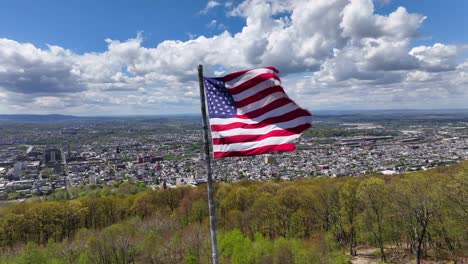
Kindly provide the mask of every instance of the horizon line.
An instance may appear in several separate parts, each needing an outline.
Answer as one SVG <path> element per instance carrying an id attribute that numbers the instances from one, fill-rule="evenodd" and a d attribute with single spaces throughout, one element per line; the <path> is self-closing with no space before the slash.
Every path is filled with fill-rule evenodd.
<path id="1" fill-rule="evenodd" d="M 67 114 L 49 113 L 45 114 L 23 113 L 13 113 L 15 114 L 7 113 L 0 113 L 0 116 L 22 116 L 20 115 L 29 116 L 60 116 L 83 117 L 83 118 L 90 117 L 152 117 L 179 116 L 194 116 L 201 115 L 201 113 L 179 113 L 157 114 L 135 114 L 99 115 L 85 115 Z M 324 109 L 310 110 L 314 115 L 314 112 L 360 112 L 360 111 L 364 112 L 395 111 L 429 111 L 468 111 L 468 108 L 415 108 L 410 109 Z"/>

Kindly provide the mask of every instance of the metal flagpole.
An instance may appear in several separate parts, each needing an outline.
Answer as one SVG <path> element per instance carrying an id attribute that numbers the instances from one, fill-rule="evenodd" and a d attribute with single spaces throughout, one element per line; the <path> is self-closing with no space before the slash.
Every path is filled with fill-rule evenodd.
<path id="1" fill-rule="evenodd" d="M 201 106 L 202 118 L 202 122 L 204 134 L 204 144 L 206 164 L 207 178 L 208 200 L 209 207 L 210 225 L 210 231 L 211 235 L 213 260 L 213 264 L 218 264 L 217 236 L 216 231 L 216 225 L 215 210 L 213 194 L 212 178 L 211 161 L 211 156 L 209 146 L 208 125 L 206 109 L 205 98 L 204 86 L 203 75 L 203 67 L 200 63 L 198 66 L 198 72 L 200 91 Z"/>

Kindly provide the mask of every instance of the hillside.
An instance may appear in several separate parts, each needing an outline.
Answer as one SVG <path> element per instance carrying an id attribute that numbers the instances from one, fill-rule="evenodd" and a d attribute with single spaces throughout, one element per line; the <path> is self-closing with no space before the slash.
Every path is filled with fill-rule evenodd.
<path id="1" fill-rule="evenodd" d="M 64 115 L 55 114 L 47 115 L 42 115 L 24 114 L 10 115 L 0 114 L 0 121 L 5 122 L 48 122 L 69 121 L 73 121 L 78 120 L 81 118 L 76 116 Z"/>
<path id="2" fill-rule="evenodd" d="M 367 253 L 366 258 L 376 261 L 384 260 L 390 263 L 407 263 L 412 261 L 427 260 L 442 263 L 450 260 L 458 264 L 467 260 L 468 230 L 468 162 L 446 167 L 441 167 L 429 171 L 389 176 L 367 177 L 319 178 L 288 182 L 256 182 L 216 183 L 216 198 L 220 256 L 221 263 L 349 263 L 353 255 Z M 41 202 L 32 201 L 0 207 L 0 263 L 209 263 L 211 256 L 208 223 L 207 193 L 205 187 L 195 188 L 181 188 L 141 192 L 134 195 L 99 193 L 77 199 Z"/>

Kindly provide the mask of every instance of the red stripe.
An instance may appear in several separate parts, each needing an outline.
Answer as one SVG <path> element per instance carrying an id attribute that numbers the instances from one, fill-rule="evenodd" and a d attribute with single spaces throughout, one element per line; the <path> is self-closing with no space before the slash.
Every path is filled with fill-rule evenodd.
<path id="1" fill-rule="evenodd" d="M 249 119 L 253 119 L 258 117 L 266 113 L 275 109 L 283 106 L 292 102 L 294 102 L 292 100 L 287 97 L 283 97 L 283 98 L 278 99 L 263 107 L 258 109 L 241 115 L 237 115 L 235 116 L 236 118 Z"/>
<path id="2" fill-rule="evenodd" d="M 244 70 L 242 71 L 231 73 L 223 77 L 224 81 L 227 82 L 232 80 L 244 74 L 249 71 L 251 70 Z"/>
<path id="3" fill-rule="evenodd" d="M 220 145 L 238 143 L 259 141 L 271 137 L 276 137 L 289 136 L 301 133 L 307 129 L 312 125 L 309 124 L 304 124 L 291 128 L 278 130 L 274 130 L 266 134 L 258 135 L 242 135 L 230 136 L 222 138 L 212 138 L 213 145 Z"/>
<path id="4" fill-rule="evenodd" d="M 223 77 L 223 80 L 226 82 L 228 82 L 252 70 L 244 70 L 242 71 L 231 73 Z M 268 67 L 263 67 L 263 68 L 271 70 L 277 73 L 279 73 L 279 72 L 275 67 L 271 66 L 266 66 Z M 259 69 L 261 69 L 260 67 Z"/>
<path id="5" fill-rule="evenodd" d="M 299 108 L 284 114 L 280 116 L 275 116 L 253 124 L 247 124 L 240 122 L 234 122 L 229 124 L 211 125 L 211 131 L 219 132 L 220 131 L 224 131 L 237 128 L 249 129 L 253 129 L 260 128 L 270 125 L 288 121 L 303 116 L 310 116 L 310 113 L 306 110 Z"/>
<path id="6" fill-rule="evenodd" d="M 279 72 L 275 67 L 271 66 L 266 66 L 268 67 L 263 67 L 271 70 L 272 70 L 277 73 L 279 73 Z"/>
<path id="7" fill-rule="evenodd" d="M 268 95 L 272 94 L 276 92 L 284 92 L 283 88 L 280 86 L 273 86 L 259 92 L 251 96 L 237 102 L 236 103 L 236 107 L 240 108 L 262 99 Z"/>
<path id="8" fill-rule="evenodd" d="M 214 158 L 230 157 L 237 156 L 249 156 L 262 154 L 271 152 L 282 151 L 294 151 L 296 148 L 294 144 L 287 143 L 287 144 L 264 146 L 247 150 L 240 151 L 220 152 L 213 152 Z"/>
<path id="9" fill-rule="evenodd" d="M 256 85 L 269 79 L 275 79 L 279 81 L 280 79 L 276 74 L 270 73 L 262 73 L 248 80 L 239 85 L 228 89 L 231 94 L 238 94 L 246 90 L 251 88 Z"/>

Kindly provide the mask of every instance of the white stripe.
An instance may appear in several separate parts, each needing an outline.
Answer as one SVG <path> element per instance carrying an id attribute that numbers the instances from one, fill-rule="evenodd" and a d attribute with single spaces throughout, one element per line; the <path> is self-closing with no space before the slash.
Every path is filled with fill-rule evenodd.
<path id="1" fill-rule="evenodd" d="M 266 73 L 271 73 L 276 74 L 276 72 L 272 70 L 265 68 L 261 68 L 257 69 L 251 70 L 230 81 L 225 83 L 225 87 L 229 89 L 229 88 L 237 86 L 261 74 Z"/>
<path id="2" fill-rule="evenodd" d="M 290 112 L 300 108 L 294 103 L 292 102 L 287 104 L 280 107 L 274 109 L 258 117 L 254 118 L 254 120 L 250 119 L 236 118 L 235 117 L 231 118 L 210 118 L 210 121 L 209 119 L 211 125 L 224 125 L 232 123 L 238 122 L 246 124 L 253 124 L 261 122 L 268 118 L 269 118 L 282 115 Z"/>
<path id="3" fill-rule="evenodd" d="M 272 94 L 271 94 L 266 97 L 245 106 L 238 108 L 237 111 L 238 114 L 246 114 L 250 112 L 255 111 L 262 108 L 271 103 L 282 98 L 287 98 L 287 95 L 283 92 L 276 92 Z"/>
<path id="4" fill-rule="evenodd" d="M 251 96 L 255 95 L 255 94 L 264 90 L 268 88 L 281 85 L 280 81 L 273 78 L 270 78 L 244 91 L 239 94 L 235 95 L 233 95 L 234 100 L 236 101 L 240 101 Z"/>
<path id="5" fill-rule="evenodd" d="M 287 121 L 279 123 L 269 125 L 264 127 L 258 128 L 247 129 L 243 128 L 234 128 L 229 130 L 221 131 L 212 131 L 212 138 L 222 138 L 231 136 L 242 135 L 262 135 L 267 133 L 273 130 L 280 129 L 286 129 L 295 127 L 304 124 L 311 123 L 311 116 L 301 116 L 294 119 Z"/>
<path id="6" fill-rule="evenodd" d="M 220 152 L 241 151 L 248 150 L 260 147 L 271 145 L 277 145 L 286 143 L 291 141 L 299 137 L 301 135 L 297 134 L 296 135 L 277 137 L 270 137 L 259 141 L 251 142 L 235 143 L 223 145 L 213 145 L 213 152 Z"/>

